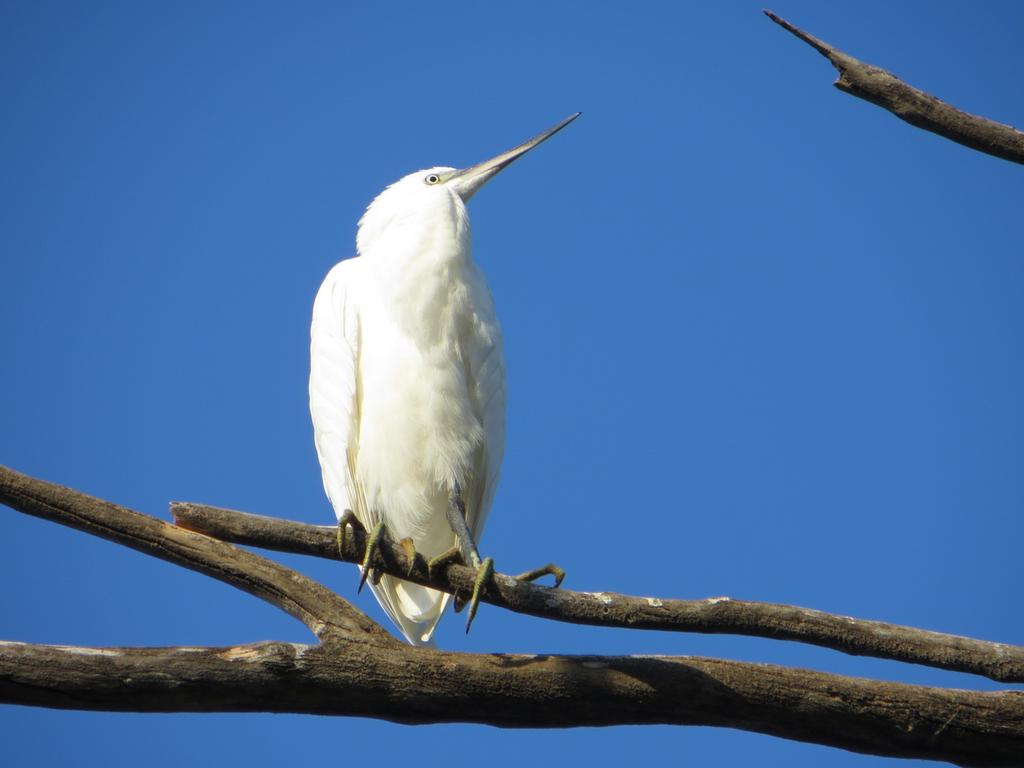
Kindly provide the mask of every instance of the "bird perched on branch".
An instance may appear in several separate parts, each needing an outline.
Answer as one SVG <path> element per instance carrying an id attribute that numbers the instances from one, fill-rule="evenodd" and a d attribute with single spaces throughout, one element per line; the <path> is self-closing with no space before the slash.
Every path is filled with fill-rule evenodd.
<path id="1" fill-rule="evenodd" d="M 472 621 L 481 590 L 493 572 L 493 560 L 480 558 L 476 544 L 492 504 L 504 450 L 506 381 L 500 329 L 490 290 L 472 258 L 470 225 L 465 203 L 494 175 L 577 118 L 578 112 L 516 148 L 463 170 L 438 166 L 413 173 L 389 186 L 372 202 L 358 224 L 357 257 L 337 264 L 325 278 L 314 303 L 311 331 L 310 410 L 325 489 L 342 526 L 350 522 L 371 531 L 359 583 L 369 577 L 375 597 L 411 644 L 428 643 L 451 595 L 385 575 L 378 579 L 369 566 L 383 530 L 434 563 L 456 552 L 466 564 L 478 569 L 466 629 Z M 557 573 L 551 565 L 530 574 Z"/>

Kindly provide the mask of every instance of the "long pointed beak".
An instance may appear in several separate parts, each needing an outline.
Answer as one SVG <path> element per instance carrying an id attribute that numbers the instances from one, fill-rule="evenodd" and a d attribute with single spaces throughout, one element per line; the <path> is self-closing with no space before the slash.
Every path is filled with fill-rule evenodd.
<path id="1" fill-rule="evenodd" d="M 514 161 L 552 136 L 580 116 L 581 112 L 576 112 L 549 129 L 537 135 L 520 145 L 483 162 L 462 170 L 456 171 L 446 180 L 458 194 L 464 202 L 468 201 L 486 182 Z"/>

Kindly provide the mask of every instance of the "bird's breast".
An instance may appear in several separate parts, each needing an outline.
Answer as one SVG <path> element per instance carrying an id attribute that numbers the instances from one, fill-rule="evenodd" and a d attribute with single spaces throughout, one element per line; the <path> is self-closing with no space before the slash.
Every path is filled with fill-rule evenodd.
<path id="1" fill-rule="evenodd" d="M 444 512 L 450 488 L 455 480 L 465 486 L 468 476 L 480 476 L 484 433 L 469 371 L 462 361 L 462 352 L 457 338 L 430 343 L 409 334 L 385 312 L 364 317 L 359 369 L 360 420 L 355 473 L 369 505 L 382 511 L 394 536 L 410 536 L 420 545 L 434 533 L 448 535 Z"/>

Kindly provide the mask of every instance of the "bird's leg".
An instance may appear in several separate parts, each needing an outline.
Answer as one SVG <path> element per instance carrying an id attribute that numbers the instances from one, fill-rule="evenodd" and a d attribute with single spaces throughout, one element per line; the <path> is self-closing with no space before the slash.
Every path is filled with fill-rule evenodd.
<path id="1" fill-rule="evenodd" d="M 447 517 L 451 528 L 457 537 L 457 547 L 461 553 L 464 564 L 478 569 L 482 562 L 474 539 L 468 527 L 464 502 L 462 498 L 460 484 L 455 480 L 447 509 Z"/>
<path id="2" fill-rule="evenodd" d="M 494 561 L 489 557 L 481 560 L 475 541 L 468 527 L 464 502 L 462 498 L 460 483 L 454 481 L 447 509 L 447 515 L 450 526 L 457 538 L 458 548 L 465 563 L 477 571 L 471 596 L 469 600 L 469 609 L 467 616 L 466 632 L 468 633 L 476 614 L 483 589 L 494 573 Z"/>

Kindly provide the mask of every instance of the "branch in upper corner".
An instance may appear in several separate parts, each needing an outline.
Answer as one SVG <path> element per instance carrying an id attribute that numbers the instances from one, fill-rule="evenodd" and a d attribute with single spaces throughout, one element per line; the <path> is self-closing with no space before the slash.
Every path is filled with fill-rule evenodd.
<path id="1" fill-rule="evenodd" d="M 65 525 L 202 573 L 247 592 L 283 610 L 304 623 L 321 639 L 328 634 L 357 636 L 361 641 L 396 642 L 384 629 L 325 587 L 282 565 L 218 540 L 164 522 L 140 513 L 68 488 L 33 478 L 0 465 L 0 502 L 18 511 Z"/>
<path id="2" fill-rule="evenodd" d="M 483 596 L 483 601 L 512 611 L 571 623 L 639 629 L 735 634 L 789 640 L 818 645 L 854 655 L 864 655 L 981 675 L 1002 682 L 1024 682 L 1024 648 L 881 622 L 856 619 L 793 606 L 716 598 L 704 600 L 681 600 L 583 592 L 547 588 L 515 580 L 509 576 L 497 574 Z M 228 541 L 281 551 L 338 559 L 337 529 L 189 503 L 173 503 L 171 508 L 176 524 Z M 455 563 L 442 573 L 429 574 L 421 557 L 409 564 L 402 548 L 386 540 L 372 566 L 381 571 L 448 592 L 469 592 L 476 572 Z M 349 529 L 342 541 L 341 559 L 356 563 L 361 562 L 365 546 L 365 535 Z"/>
<path id="3" fill-rule="evenodd" d="M 1010 691 L 972 692 L 867 680 L 779 666 L 700 658 L 461 654 L 402 646 L 384 649 L 374 643 L 309 646 L 286 643 L 261 643 L 231 648 L 127 648 L 93 649 L 0 642 L 0 702 L 81 710 L 164 712 L 262 711 L 371 717 L 406 723 L 472 722 L 505 727 L 557 727 L 666 724 L 730 727 L 877 755 L 950 761 L 973 766 L 1021 766 L 1024 753 L 1024 694 Z"/>
<path id="4" fill-rule="evenodd" d="M 932 132 L 973 149 L 1013 162 L 1024 164 L 1024 133 L 1010 126 L 964 112 L 924 92 L 910 86 L 891 73 L 850 56 L 788 22 L 770 11 L 764 10 L 765 15 L 828 58 L 840 74 L 834 85 L 842 91 L 880 106 L 914 126 Z"/>

